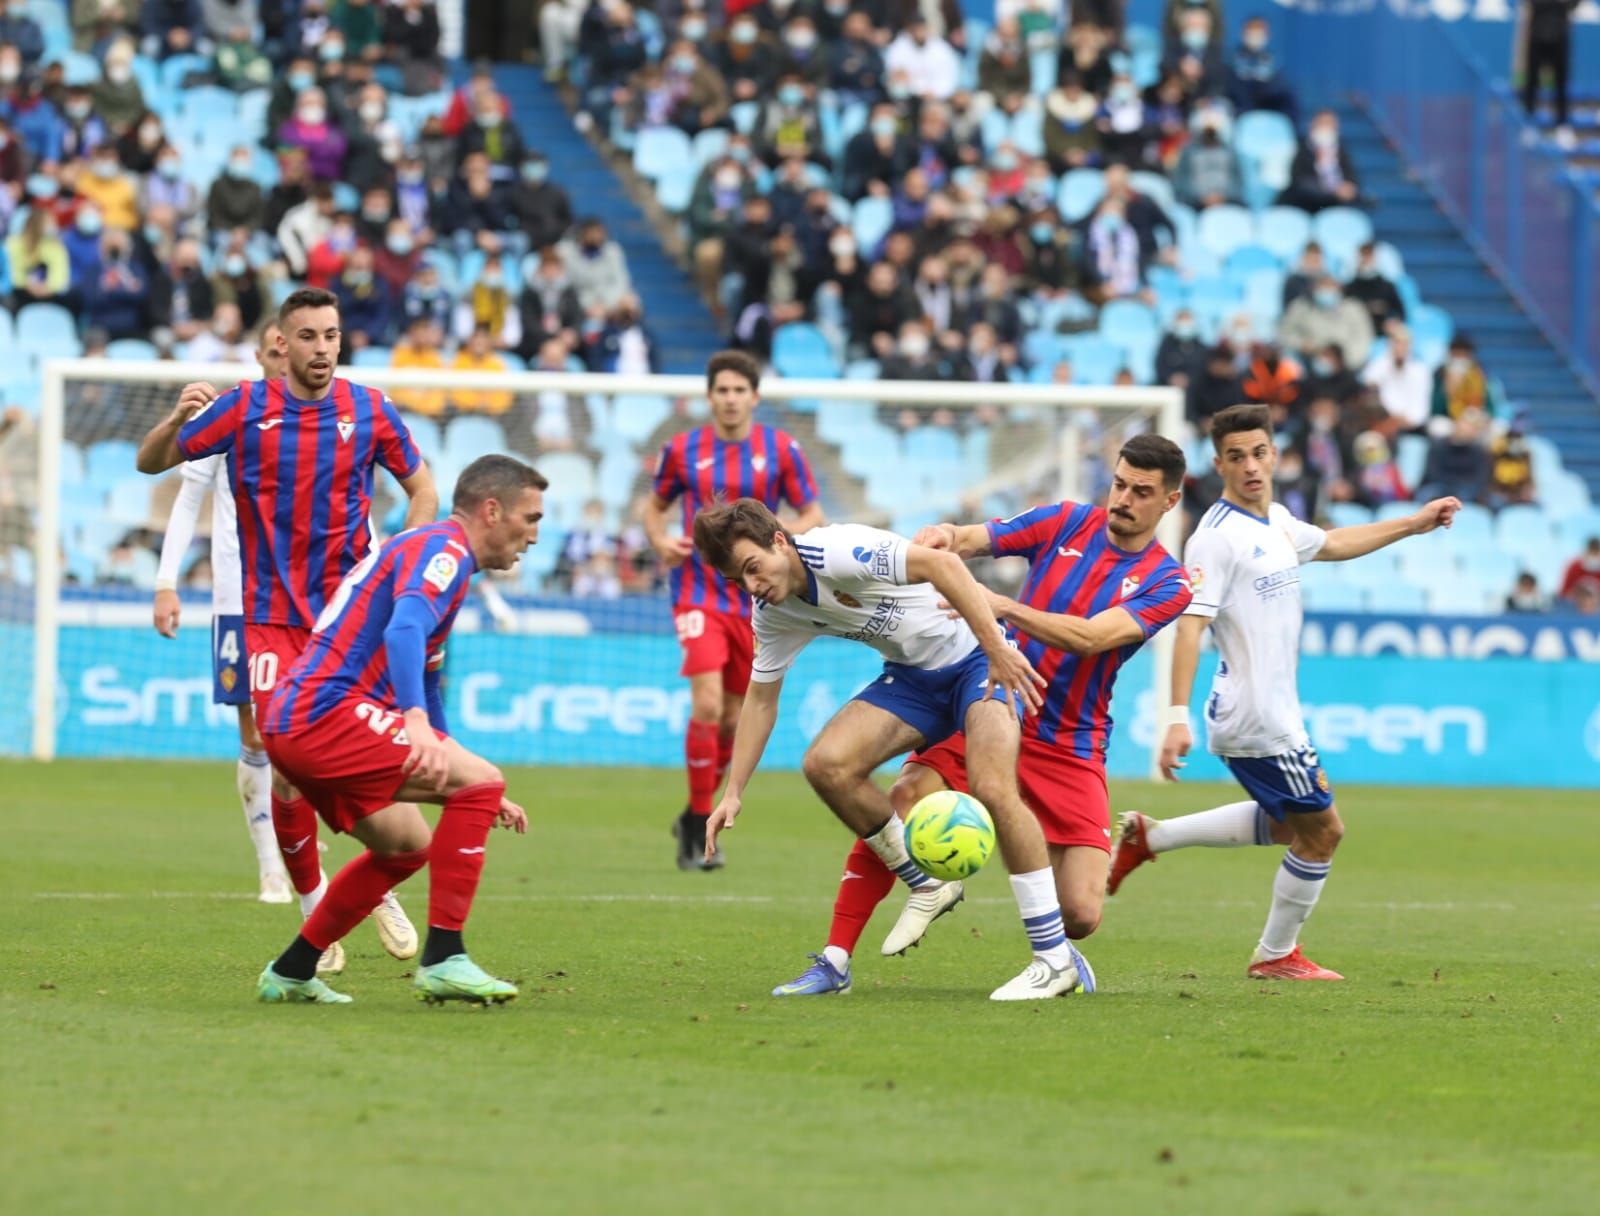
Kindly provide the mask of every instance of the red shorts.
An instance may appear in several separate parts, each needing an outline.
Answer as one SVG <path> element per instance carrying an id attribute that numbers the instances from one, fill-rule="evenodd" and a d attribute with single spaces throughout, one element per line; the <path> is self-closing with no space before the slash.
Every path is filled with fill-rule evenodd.
<path id="1" fill-rule="evenodd" d="M 317 722 L 292 735 L 264 734 L 265 747 L 275 768 L 302 792 L 331 830 L 346 834 L 356 822 L 394 803 L 405 781 L 403 766 L 411 750 L 398 709 L 381 707 L 360 697 L 349 697 Z"/>
<path id="2" fill-rule="evenodd" d="M 250 695 L 257 721 L 264 720 L 268 702 L 276 686 L 309 643 L 312 632 L 304 627 L 278 624 L 245 624 L 245 640 L 249 663 Z"/>
<path id="3" fill-rule="evenodd" d="M 1017 771 L 1022 796 L 1039 821 L 1047 843 L 1069 847 L 1088 847 L 1110 852 L 1110 820 L 1107 784 L 1103 765 L 1069 755 L 1057 747 L 1034 738 L 1023 737 Z M 968 793 L 964 734 L 957 734 L 928 749 L 912 753 L 906 761 L 935 770 L 949 788 Z"/>
<path id="4" fill-rule="evenodd" d="M 674 621 L 679 641 L 684 653 L 680 674 L 687 677 L 717 671 L 721 672 L 724 694 L 743 697 L 748 689 L 754 649 L 753 629 L 749 621 L 740 616 L 711 610 L 679 606 L 674 608 Z"/>

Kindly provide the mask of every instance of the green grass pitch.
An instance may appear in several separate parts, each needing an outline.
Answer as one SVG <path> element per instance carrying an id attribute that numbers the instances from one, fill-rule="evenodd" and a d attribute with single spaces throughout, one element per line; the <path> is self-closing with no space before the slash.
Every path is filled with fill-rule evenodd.
<path id="1" fill-rule="evenodd" d="M 969 900 L 905 960 L 876 956 L 900 895 L 870 925 L 847 998 L 777 1001 L 766 995 L 820 947 L 847 837 L 793 775 L 758 776 L 723 874 L 678 874 L 667 826 L 679 803 L 676 774 L 632 771 L 514 771 L 510 781 L 534 821 L 526 840 L 496 833 L 468 942 L 484 965 L 523 984 L 523 999 L 501 1010 L 426 1009 L 366 925 L 350 938 L 349 1008 L 259 1007 L 253 978 L 294 932 L 292 910 L 259 906 L 230 766 L 71 763 L 3 766 L 0 1005 L 0 1210 L 7 1212 L 781 1212 L 1434 1213 L 1593 1213 L 1600 1193 L 1599 810 L 1593 795 L 1341 788 L 1349 833 L 1307 937 L 1314 956 L 1350 976 L 1344 985 L 1261 985 L 1242 975 L 1264 915 L 1275 850 L 1189 850 L 1137 873 L 1088 944 L 1104 993 L 1041 1005 L 993 1006 L 985 995 L 1026 961 L 1025 943 L 998 863 L 971 882 Z M 1232 798 L 1222 787 L 1123 787 L 1112 800 L 1167 815 Z M 427 885 L 420 876 L 401 893 L 420 924 Z"/>

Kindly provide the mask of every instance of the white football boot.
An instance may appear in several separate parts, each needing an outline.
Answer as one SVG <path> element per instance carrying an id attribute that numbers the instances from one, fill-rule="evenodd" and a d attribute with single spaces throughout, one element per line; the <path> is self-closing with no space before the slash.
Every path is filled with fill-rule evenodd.
<path id="1" fill-rule="evenodd" d="M 1085 958 L 1068 942 L 1071 960 L 1065 968 L 1058 969 L 1036 955 L 1022 973 L 992 993 L 990 999 L 997 1001 L 1015 1001 L 1052 998 L 1073 993 L 1093 994 L 1096 990 L 1096 980 L 1092 969 Z"/>
<path id="2" fill-rule="evenodd" d="M 346 965 L 346 958 L 344 949 L 341 942 L 336 941 L 325 950 L 318 960 L 317 971 L 318 975 L 337 974 L 342 973 Z"/>
<path id="3" fill-rule="evenodd" d="M 265 904 L 287 904 L 293 902 L 294 894 L 287 874 L 281 870 L 262 872 L 259 877 L 259 885 L 258 902 Z"/>
<path id="4" fill-rule="evenodd" d="M 387 952 L 396 959 L 406 960 L 418 954 L 419 942 L 417 931 L 407 916 L 394 893 L 390 891 L 386 893 L 371 915 L 382 943 Z"/>
<path id="5" fill-rule="evenodd" d="M 964 897 L 963 884 L 957 880 L 912 891 L 899 918 L 884 940 L 881 951 L 884 956 L 902 955 L 910 948 L 917 946 L 933 922 L 954 908 Z"/>

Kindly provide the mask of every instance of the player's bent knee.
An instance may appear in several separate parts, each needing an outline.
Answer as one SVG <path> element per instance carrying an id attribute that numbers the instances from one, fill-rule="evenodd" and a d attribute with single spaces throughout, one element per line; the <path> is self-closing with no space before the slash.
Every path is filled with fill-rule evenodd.
<path id="1" fill-rule="evenodd" d="M 1098 928 L 1101 922 L 1102 914 L 1100 905 L 1074 904 L 1063 902 L 1062 907 L 1062 915 L 1064 928 L 1067 938 L 1074 940 L 1082 940 L 1092 935 Z"/>

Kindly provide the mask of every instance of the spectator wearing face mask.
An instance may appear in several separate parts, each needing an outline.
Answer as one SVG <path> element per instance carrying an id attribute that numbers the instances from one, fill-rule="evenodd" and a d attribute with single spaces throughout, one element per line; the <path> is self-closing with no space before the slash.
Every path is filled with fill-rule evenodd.
<path id="1" fill-rule="evenodd" d="M 1282 204 L 1313 212 L 1334 206 L 1356 206 L 1362 203 L 1359 186 L 1352 161 L 1341 145 L 1338 116 L 1325 109 L 1314 116 L 1306 139 L 1296 154 L 1290 170 L 1290 182 L 1277 200 Z"/>
<path id="2" fill-rule="evenodd" d="M 838 39 L 824 39 L 831 47 L 827 57 L 828 81 L 839 99 L 841 106 L 856 103 L 870 105 L 881 96 L 885 75 L 882 53 L 875 39 L 872 23 L 863 12 L 849 10 L 847 1 Z"/>
<path id="3" fill-rule="evenodd" d="M 375 273 L 388 290 L 392 302 L 399 300 L 407 283 L 416 275 L 422 260 L 422 252 L 408 223 L 402 218 L 394 217 L 384 226 L 382 234 L 373 244 Z"/>
<path id="4" fill-rule="evenodd" d="M 590 370 L 612 374 L 641 375 L 658 372 L 657 344 L 653 334 L 644 323 L 639 299 L 630 292 L 624 295 L 617 307 L 608 314 L 597 334 L 591 334 L 584 344 L 584 359 Z"/>
<path id="5" fill-rule="evenodd" d="M 1257 110 L 1276 111 L 1287 116 L 1292 123 L 1298 123 L 1297 101 L 1271 45 L 1270 27 L 1264 18 L 1252 17 L 1243 24 L 1240 42 L 1229 61 L 1227 92 L 1237 114 Z"/>
<path id="6" fill-rule="evenodd" d="M 509 180 L 514 169 L 522 163 L 525 155 L 525 147 L 518 127 L 504 112 L 502 99 L 496 94 L 478 97 L 471 121 L 458 138 L 457 155 L 462 162 L 469 156 L 482 153 L 491 165 L 491 175 L 498 181 Z"/>
<path id="7" fill-rule="evenodd" d="M 1244 389 L 1237 372 L 1233 351 L 1226 344 L 1219 344 L 1207 350 L 1203 371 L 1189 384 L 1186 394 L 1186 417 L 1205 433 L 1208 429 L 1212 415 L 1243 401 Z"/>
<path id="8" fill-rule="evenodd" d="M 200 196 L 193 184 L 183 178 L 181 157 L 177 149 L 167 145 L 156 159 L 155 172 L 144 181 L 143 211 L 147 212 L 153 208 L 163 206 L 171 207 L 180 221 L 185 223 L 199 211 Z"/>
<path id="9" fill-rule="evenodd" d="M 82 317 L 85 325 L 103 329 L 111 340 L 146 336 L 150 326 L 147 308 L 150 292 L 149 279 L 132 257 L 131 239 L 125 231 L 109 231 L 102 238 L 100 268 L 94 278 L 84 286 Z"/>
<path id="10" fill-rule="evenodd" d="M 62 131 L 61 158 L 68 161 L 91 156 L 102 145 L 110 141 L 110 131 L 104 120 L 94 113 L 92 97 L 87 87 L 78 86 L 68 89 L 62 109 Z"/>
<path id="11" fill-rule="evenodd" d="M 1126 166 L 1143 164 L 1145 145 L 1151 133 L 1147 128 L 1144 102 L 1134 81 L 1125 73 L 1114 77 L 1097 114 L 1096 125 L 1104 159 L 1109 162 Z"/>
<path id="12" fill-rule="evenodd" d="M 179 356 L 186 361 L 207 363 L 252 362 L 255 347 L 245 340 L 245 329 L 239 309 L 231 303 L 218 303 L 215 308 L 211 324 L 183 346 Z"/>
<path id="13" fill-rule="evenodd" d="M 164 61 L 174 55 L 191 53 L 209 55 L 213 46 L 204 27 L 200 0 L 143 0 L 140 19 L 141 49 L 146 56 Z"/>
<path id="14" fill-rule="evenodd" d="M 1343 406 L 1355 399 L 1362 391 L 1362 382 L 1345 364 L 1340 345 L 1331 343 L 1312 353 L 1306 363 L 1305 390 L 1308 395 L 1331 397 Z"/>
<path id="15" fill-rule="evenodd" d="M 831 167 L 831 159 L 821 151 L 821 136 L 817 109 L 809 87 L 800 75 L 789 73 L 782 77 L 772 97 L 762 109 L 757 132 L 757 148 L 762 160 L 774 167 L 784 160 L 794 158 Z"/>
<path id="16" fill-rule="evenodd" d="M 912 97 L 924 100 L 948 100 L 960 86 L 961 59 L 948 41 L 934 33 L 925 15 L 919 9 L 914 10 L 904 30 L 891 42 L 884 55 L 885 69 L 891 75 L 901 71 L 905 74 Z"/>
<path id="17" fill-rule="evenodd" d="M 810 13 L 791 9 L 791 15 L 779 33 L 778 68 L 780 76 L 791 75 L 799 77 L 811 92 L 827 87 L 829 79 L 829 67 L 826 52 L 821 48 L 819 35 Z"/>
<path id="18" fill-rule="evenodd" d="M 140 225 L 138 190 L 134 176 L 122 171 L 115 148 L 104 144 L 90 160 L 84 172 L 80 172 L 77 187 L 77 194 L 96 208 L 104 220 L 106 227 L 130 230 Z"/>
<path id="19" fill-rule="evenodd" d="M 1559 592 L 1560 598 L 1570 603 L 1576 601 L 1582 594 L 1600 595 L 1600 536 L 1590 536 L 1583 551 L 1568 564 L 1565 570 Z"/>
<path id="20" fill-rule="evenodd" d="M 1435 418 L 1456 420 L 1469 411 L 1480 411 L 1491 416 L 1496 412 L 1499 402 L 1487 374 L 1477 360 L 1475 345 L 1469 337 L 1458 333 L 1450 342 L 1447 359 L 1435 374 L 1431 415 Z"/>
<path id="21" fill-rule="evenodd" d="M 1354 275 L 1345 289 L 1346 296 L 1362 303 L 1367 309 L 1375 331 L 1382 331 L 1390 321 L 1403 322 L 1406 318 L 1406 310 L 1395 284 L 1381 274 L 1377 264 L 1377 248 L 1375 242 L 1369 241 L 1361 246 Z"/>
<path id="22" fill-rule="evenodd" d="M 1310 298 L 1297 299 L 1284 314 L 1279 327 L 1279 341 L 1287 349 L 1298 352 L 1308 359 L 1318 350 L 1332 344 L 1340 347 L 1346 366 L 1362 366 L 1366 363 L 1373 340 L 1372 325 L 1366 308 L 1358 302 L 1345 297 L 1337 280 L 1329 274 L 1318 280 Z"/>
<path id="23" fill-rule="evenodd" d="M 1222 96 L 1226 92 L 1228 76 L 1222 53 L 1220 28 L 1209 10 L 1203 6 L 1191 6 L 1179 14 L 1177 36 L 1168 38 L 1160 68 L 1163 76 L 1175 76 L 1183 80 L 1187 96 L 1192 100 Z"/>
<path id="24" fill-rule="evenodd" d="M 329 182 L 340 181 L 348 144 L 345 134 L 329 120 L 324 92 L 319 88 L 310 88 L 300 94 L 292 116 L 279 127 L 276 136 L 278 144 L 299 147 L 305 151 L 310 175 L 314 180 Z"/>
<path id="25" fill-rule="evenodd" d="M 445 364 L 441 352 L 442 330 L 428 314 L 418 314 L 408 320 L 401 338 L 391 350 L 390 366 L 397 369 L 445 370 Z M 406 389 L 395 388 L 390 395 L 400 409 L 435 418 L 443 413 L 448 402 L 444 388 Z"/>
<path id="26" fill-rule="evenodd" d="M 419 319 L 426 319 L 436 326 L 441 343 L 450 325 L 454 306 L 453 298 L 442 282 L 437 264 L 425 254 L 417 269 L 416 277 L 406 285 L 401 298 L 401 312 L 407 327 Z"/>
<path id="27" fill-rule="evenodd" d="M 1088 237 L 1088 255 L 1092 266 L 1100 281 L 1103 294 L 1106 299 L 1124 298 L 1137 294 L 1142 285 L 1138 237 L 1126 219 L 1124 205 L 1118 200 L 1106 198 L 1101 202 L 1089 226 Z"/>
<path id="28" fill-rule="evenodd" d="M 1243 199 L 1242 172 L 1238 160 L 1231 147 L 1223 140 L 1217 123 L 1208 120 L 1200 129 L 1198 139 L 1186 145 L 1179 157 L 1174 176 L 1174 186 L 1179 199 L 1198 210 L 1221 204 L 1237 204 Z"/>
<path id="29" fill-rule="evenodd" d="M 146 110 L 142 89 L 132 71 L 134 53 L 131 42 L 119 40 L 108 49 L 105 56 L 102 79 L 90 86 L 95 112 L 103 119 L 114 134 L 120 134 L 133 124 Z"/>
<path id="30" fill-rule="evenodd" d="M 237 24 L 228 30 L 216 53 L 217 82 L 222 87 L 239 93 L 259 88 L 268 88 L 272 85 L 273 67 L 269 58 L 254 42 L 250 24 Z"/>
<path id="31" fill-rule="evenodd" d="M 514 220 L 508 192 L 494 182 L 487 157 L 481 152 L 467 157 L 457 178 L 452 181 L 438 214 L 438 229 L 455 236 L 459 243 L 476 245 L 487 252 L 498 252 L 502 234 Z"/>
<path id="32" fill-rule="evenodd" d="M 480 327 L 486 329 L 495 349 L 514 350 L 521 342 L 521 317 L 513 291 L 515 284 L 509 281 L 504 264 L 499 256 L 490 256 L 486 260 L 477 282 L 471 286 L 456 307 L 454 329 L 458 341 L 469 342 Z"/>
<path id="33" fill-rule="evenodd" d="M 1284 280 L 1281 301 L 1282 310 L 1286 312 L 1295 301 L 1303 297 L 1310 297 L 1317 282 L 1326 277 L 1330 273 L 1326 264 L 1322 248 L 1317 241 L 1308 241 L 1303 248 L 1299 259 Z"/>
<path id="34" fill-rule="evenodd" d="M 1101 139 L 1098 124 L 1099 102 L 1082 84 L 1076 73 L 1070 73 L 1047 97 L 1044 123 L 1046 155 L 1053 170 L 1060 173 L 1098 163 L 1101 155 Z"/>
<path id="35" fill-rule="evenodd" d="M 1413 354 L 1411 332 L 1398 322 L 1391 322 L 1387 328 L 1389 349 L 1373 356 L 1361 376 L 1362 382 L 1377 392 L 1381 404 L 1399 431 L 1412 432 L 1424 428 L 1431 413 L 1433 377 L 1427 366 Z"/>
<path id="36" fill-rule="evenodd" d="M 842 194 L 853 203 L 870 192 L 887 196 L 890 182 L 898 182 L 917 161 L 916 149 L 903 133 L 900 119 L 894 105 L 880 104 L 872 108 L 867 126 L 850 139 L 846 146 L 842 174 Z"/>
<path id="37" fill-rule="evenodd" d="M 618 243 L 609 238 L 604 223 L 595 217 L 580 222 L 575 236 L 563 240 L 557 245 L 582 307 L 587 312 L 596 309 L 608 312 L 619 304 L 623 296 L 632 290 L 632 283 L 623 251 Z"/>
<path id="38" fill-rule="evenodd" d="M 1185 308 L 1178 311 L 1157 349 L 1155 361 L 1155 374 L 1157 383 L 1187 390 L 1204 372 L 1207 349 L 1199 334 L 1198 323 L 1192 311 Z"/>
<path id="39" fill-rule="evenodd" d="M 648 65 L 630 78 L 627 123 L 631 129 L 652 126 L 672 125 L 690 135 L 725 123 L 730 101 L 727 85 L 690 40 L 680 39 L 668 47 L 660 65 Z"/>
<path id="40" fill-rule="evenodd" d="M 1482 501 L 1491 476 L 1491 462 L 1485 439 L 1488 422 L 1487 415 L 1479 408 L 1468 408 L 1455 418 L 1447 433 L 1431 441 L 1418 495 L 1423 501 L 1446 495 L 1455 495 L 1464 503 Z"/>
<path id="41" fill-rule="evenodd" d="M 208 227 L 215 232 L 242 227 L 255 230 L 264 226 L 265 196 L 254 176 L 252 151 L 247 145 L 237 145 L 233 149 L 222 173 L 214 179 L 207 196 L 206 211 Z"/>
<path id="42" fill-rule="evenodd" d="M 849 320 L 849 336 L 853 346 L 871 357 L 883 358 L 892 352 L 903 325 L 914 317 L 916 312 L 915 300 L 901 282 L 898 270 L 890 264 L 880 262 L 870 267 L 856 289 L 846 296 L 844 301 Z"/>
<path id="43" fill-rule="evenodd" d="M 725 242 L 738 222 L 746 201 L 756 193 L 753 180 L 736 157 L 729 155 L 712 162 L 700 173 L 692 193 L 688 214 L 689 230 L 697 281 L 708 298 L 714 296 L 721 276 Z"/>
<path id="44" fill-rule="evenodd" d="M 1504 611 L 1509 614 L 1537 614 L 1549 611 L 1551 606 L 1549 597 L 1540 588 L 1536 577 L 1531 572 L 1523 571 L 1518 574 L 1515 582 L 1504 603 Z"/>
<path id="45" fill-rule="evenodd" d="M 1521 425 L 1516 423 L 1490 444 L 1491 471 L 1487 491 L 1487 505 L 1496 510 L 1506 505 L 1535 503 L 1538 496 L 1534 473 L 1532 455 Z"/>
<path id="46" fill-rule="evenodd" d="M 1303 453 L 1297 446 L 1289 445 L 1282 450 L 1273 477 L 1273 500 L 1284 505 L 1297 519 L 1315 520 L 1320 502 L 1320 485 L 1318 479 L 1305 466 Z"/>
<path id="47" fill-rule="evenodd" d="M 729 86 L 736 101 L 757 100 L 770 95 L 776 83 L 780 60 L 771 42 L 763 33 L 753 14 L 745 11 L 730 19 L 725 38 L 712 55 L 713 62 Z"/>
<path id="48" fill-rule="evenodd" d="M 270 288 L 261 272 L 252 266 L 243 241 L 236 233 L 235 239 L 218 257 L 215 272 L 210 281 L 215 308 L 227 303 L 237 308 L 243 329 L 250 330 L 260 323 L 267 310 Z"/>
<path id="49" fill-rule="evenodd" d="M 577 332 L 583 323 L 583 312 L 562 260 L 554 249 L 546 249 L 539 257 L 537 265 L 527 277 L 519 299 L 523 340 L 517 351 L 529 363 L 552 341 L 564 343 L 569 348 L 577 343 Z"/>
<path id="50" fill-rule="evenodd" d="M 1357 435 L 1352 443 L 1356 467 L 1354 483 L 1357 501 L 1373 508 L 1410 500 L 1410 493 L 1393 459 L 1389 443 L 1382 435 L 1375 431 L 1368 430 Z"/>
<path id="51" fill-rule="evenodd" d="M 1076 230 L 1060 223 L 1054 205 L 1048 204 L 1033 211 L 1028 220 L 1026 259 L 1020 287 L 1030 294 L 1052 299 L 1091 294 L 1099 285 L 1086 268 L 1082 238 Z"/>

